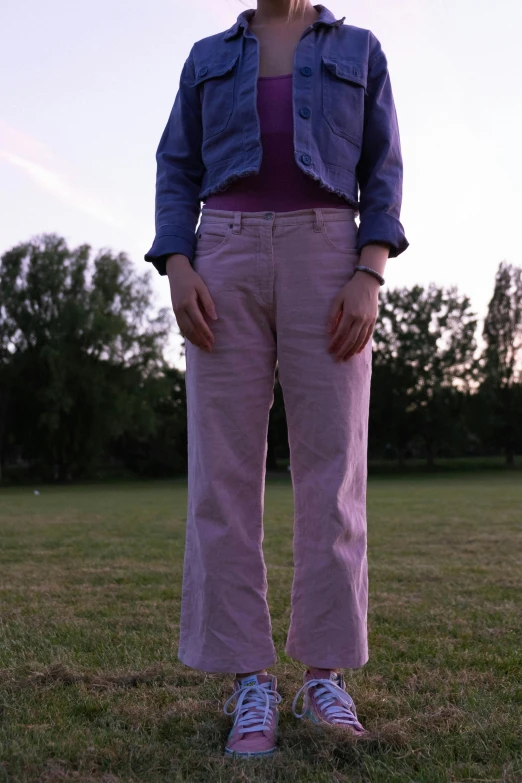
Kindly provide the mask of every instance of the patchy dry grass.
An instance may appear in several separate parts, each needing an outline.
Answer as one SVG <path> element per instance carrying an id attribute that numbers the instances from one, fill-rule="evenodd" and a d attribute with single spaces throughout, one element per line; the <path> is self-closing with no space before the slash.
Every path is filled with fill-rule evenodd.
<path id="1" fill-rule="evenodd" d="M 220 708 L 231 687 L 227 677 L 199 673 L 182 666 L 176 658 L 187 486 L 181 482 L 43 489 L 38 497 L 25 488 L 0 493 L 1 567 L 0 594 L 0 781 L 7 783 L 121 783 L 128 781 L 252 782 L 357 783 L 457 783 L 468 781 L 519 783 L 522 779 L 522 640 L 521 636 L 522 538 L 522 481 L 520 473 L 485 472 L 481 474 L 371 478 L 368 490 L 371 660 L 363 669 L 346 674 L 362 720 L 372 730 L 367 740 L 351 740 L 338 731 L 324 733 L 293 718 L 290 705 L 301 678 L 302 666 L 284 655 L 292 571 L 292 494 L 289 480 L 267 482 L 265 512 L 265 544 L 274 635 L 281 656 L 276 668 L 283 697 L 279 753 L 273 759 L 242 762 L 222 758 L 222 749 L 230 723 Z"/>

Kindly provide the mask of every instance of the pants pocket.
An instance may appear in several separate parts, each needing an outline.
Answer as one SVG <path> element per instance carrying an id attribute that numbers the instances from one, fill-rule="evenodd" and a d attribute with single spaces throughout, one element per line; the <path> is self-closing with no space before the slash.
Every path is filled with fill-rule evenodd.
<path id="1" fill-rule="evenodd" d="M 218 249 L 225 244 L 228 239 L 231 232 L 231 225 L 226 223 L 209 223 L 207 224 L 202 224 L 199 229 L 196 236 L 196 254 L 203 255 L 209 254 Z"/>
<path id="2" fill-rule="evenodd" d="M 323 225 L 323 235 L 325 240 L 329 246 L 340 252 L 349 253 L 357 253 L 357 249 L 358 227 L 354 220 L 343 220 L 341 221 L 325 221 Z"/>

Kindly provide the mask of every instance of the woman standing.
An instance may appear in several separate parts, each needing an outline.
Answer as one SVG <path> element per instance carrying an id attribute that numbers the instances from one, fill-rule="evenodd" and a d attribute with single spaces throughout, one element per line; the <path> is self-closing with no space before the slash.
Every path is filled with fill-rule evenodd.
<path id="1" fill-rule="evenodd" d="M 188 415 L 188 504 L 179 657 L 188 666 L 208 672 L 235 673 L 233 692 L 223 709 L 235 718 L 224 752 L 245 756 L 270 754 L 275 750 L 279 697 L 276 678 L 268 670 L 276 661 L 268 606 L 266 571 L 262 550 L 267 429 L 277 365 L 287 417 L 295 509 L 292 608 L 286 653 L 306 666 L 293 706 L 295 716 L 340 726 L 356 736 L 365 734 L 340 669 L 362 667 L 368 660 L 367 629 L 368 586 L 366 520 L 367 441 L 373 331 L 386 261 L 409 247 L 400 220 L 403 170 L 398 126 L 385 53 L 372 31 L 345 24 L 325 7 L 306 0 L 258 0 L 257 8 L 244 11 L 230 29 L 194 43 L 182 71 L 178 93 L 157 150 L 156 238 L 145 258 L 169 279 L 174 311 L 186 344 L 186 380 Z M 305 701 L 302 713 L 295 711 L 301 693 Z"/>

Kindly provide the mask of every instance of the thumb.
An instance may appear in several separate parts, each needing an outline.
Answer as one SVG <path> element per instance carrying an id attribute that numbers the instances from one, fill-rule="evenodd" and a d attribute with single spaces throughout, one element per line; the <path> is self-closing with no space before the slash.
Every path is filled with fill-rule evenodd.
<path id="1" fill-rule="evenodd" d="M 214 304 L 207 287 L 203 280 L 200 278 L 196 283 L 195 287 L 198 295 L 208 316 L 216 321 L 217 317 Z"/>
<path id="2" fill-rule="evenodd" d="M 341 291 L 336 296 L 333 302 L 329 312 L 327 323 L 327 329 L 330 333 L 335 329 L 338 321 L 342 313 L 343 296 Z"/>

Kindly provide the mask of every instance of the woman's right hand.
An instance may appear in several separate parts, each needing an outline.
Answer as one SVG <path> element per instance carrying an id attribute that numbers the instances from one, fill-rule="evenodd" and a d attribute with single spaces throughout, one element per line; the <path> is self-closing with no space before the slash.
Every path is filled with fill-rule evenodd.
<path id="1" fill-rule="evenodd" d="M 173 254 L 168 257 L 166 263 L 166 269 L 170 284 L 172 305 L 175 316 L 182 336 L 200 348 L 211 352 L 214 342 L 214 336 L 204 318 L 205 311 L 211 319 L 217 319 L 214 304 L 207 287 L 200 275 L 194 270 L 188 258 L 181 254 Z"/>

